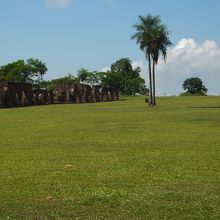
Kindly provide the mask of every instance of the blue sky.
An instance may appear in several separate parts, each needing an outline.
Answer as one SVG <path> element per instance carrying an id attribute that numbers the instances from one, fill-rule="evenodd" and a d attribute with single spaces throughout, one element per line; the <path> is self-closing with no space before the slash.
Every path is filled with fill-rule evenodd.
<path id="1" fill-rule="evenodd" d="M 169 51 L 167 64 L 159 63 L 157 71 L 157 88 L 158 94 L 166 93 L 171 94 L 176 94 L 181 92 L 181 85 L 183 80 L 188 77 L 195 76 L 201 77 L 207 86 L 210 94 L 220 94 L 220 31 L 219 27 L 220 17 L 220 0 L 214 0 L 97 0 L 0 0 L 0 26 L 1 30 L 0 39 L 0 65 L 19 59 L 26 59 L 32 57 L 40 59 L 47 64 L 48 68 L 47 79 L 54 78 L 64 75 L 69 72 L 75 74 L 80 67 L 84 67 L 90 70 L 101 70 L 109 67 L 111 63 L 122 57 L 128 57 L 133 61 L 134 65 L 139 65 L 142 69 L 142 75 L 146 77 L 147 66 L 143 55 L 136 44 L 130 38 L 133 32 L 132 25 L 137 22 L 138 15 L 145 15 L 149 13 L 156 15 L 161 15 L 162 22 L 166 24 L 171 33 L 170 37 L 174 45 Z"/>

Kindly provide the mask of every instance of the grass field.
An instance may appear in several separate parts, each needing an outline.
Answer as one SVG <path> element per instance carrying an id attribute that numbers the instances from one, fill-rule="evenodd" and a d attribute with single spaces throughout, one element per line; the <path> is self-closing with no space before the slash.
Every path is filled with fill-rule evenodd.
<path id="1" fill-rule="evenodd" d="M 220 97 L 172 97 L 172 98 L 158 98 L 159 106 L 151 109 L 145 105 L 143 98 L 130 98 L 117 102 L 74 105 L 56 105 L 9 109 L 0 109 L 0 219 L 135 219 L 220 219 Z"/>

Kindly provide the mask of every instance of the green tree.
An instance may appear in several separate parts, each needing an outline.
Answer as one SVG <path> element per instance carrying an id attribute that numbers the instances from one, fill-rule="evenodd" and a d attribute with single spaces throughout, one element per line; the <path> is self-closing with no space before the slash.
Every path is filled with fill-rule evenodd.
<path id="1" fill-rule="evenodd" d="M 162 24 L 160 24 L 160 26 L 154 30 L 152 34 L 154 39 L 150 47 L 151 47 L 151 55 L 153 62 L 152 76 L 153 86 L 153 105 L 156 105 L 156 95 L 155 97 L 156 92 L 155 73 L 155 67 L 158 63 L 159 55 L 162 54 L 162 59 L 163 57 L 164 62 L 166 62 L 167 54 L 167 48 L 172 45 L 172 44 L 169 38 L 169 33 L 166 26 Z"/>
<path id="2" fill-rule="evenodd" d="M 107 72 L 99 73 L 99 78 L 102 86 L 107 87 L 111 87 L 116 89 L 120 91 L 122 91 L 123 81 L 123 75 L 118 73 L 119 72 L 113 72 L 109 71 Z"/>
<path id="3" fill-rule="evenodd" d="M 86 81 L 89 75 L 89 71 L 87 69 L 83 68 L 82 68 L 78 70 L 78 72 L 77 76 L 80 82 L 85 83 L 86 83 Z"/>
<path id="4" fill-rule="evenodd" d="M 84 68 L 82 68 L 78 70 L 77 78 L 80 80 L 78 81 L 84 84 L 88 84 L 92 86 L 96 85 L 96 83 L 97 85 L 99 81 L 97 72 L 95 71 L 92 72 Z"/>
<path id="5" fill-rule="evenodd" d="M 43 80 L 42 79 L 43 75 L 47 72 L 47 68 L 45 64 L 37 59 L 36 59 L 30 58 L 32 59 L 28 59 L 26 63 L 24 60 L 19 60 L 0 67 L 0 78 L 9 81 L 19 82 L 30 83 L 38 83 Z"/>
<path id="6" fill-rule="evenodd" d="M 165 60 L 166 59 L 167 53 L 167 47 L 171 45 L 171 43 L 169 39 L 169 33 L 167 30 L 166 26 L 161 23 L 161 21 L 160 16 L 153 16 L 150 14 L 146 16 L 139 16 L 139 22 L 132 27 L 136 29 L 136 33 L 130 38 L 132 39 L 136 39 L 137 44 L 139 44 L 140 48 L 145 54 L 147 61 L 148 59 L 149 77 L 149 86 L 150 84 L 149 93 L 149 105 L 152 106 L 156 105 L 155 92 L 155 66 L 158 61 L 159 55 L 161 52 Z"/>
<path id="7" fill-rule="evenodd" d="M 97 85 L 99 81 L 99 79 L 96 71 L 92 72 L 88 72 L 86 80 L 86 83 L 92 86 Z"/>
<path id="8" fill-rule="evenodd" d="M 206 95 L 206 94 L 208 90 L 205 86 L 201 79 L 196 77 L 192 77 L 194 78 L 189 78 L 184 81 L 183 85 L 182 85 L 184 90 L 186 90 L 186 92 L 182 94 L 185 95 Z"/>
<path id="9" fill-rule="evenodd" d="M 46 64 L 37 59 L 34 59 L 32 58 L 27 60 L 27 64 L 26 64 L 30 69 L 30 74 L 32 75 L 30 75 L 33 80 L 33 82 L 39 82 L 43 80 L 43 76 L 46 74 L 47 70 Z"/>
<path id="10" fill-rule="evenodd" d="M 135 95 L 137 93 L 144 95 L 145 95 L 147 91 L 145 83 L 145 80 L 139 77 L 137 78 L 131 78 L 127 80 L 127 89 L 128 87 L 127 93 L 133 95 Z"/>
<path id="11" fill-rule="evenodd" d="M 123 75 L 124 81 L 124 94 L 127 95 L 127 79 L 130 73 L 130 76 L 133 70 L 131 62 L 132 61 L 128 58 L 123 58 L 121 59 L 120 59 L 111 65 L 111 71 L 114 72 L 121 73 Z"/>
<path id="12" fill-rule="evenodd" d="M 140 77 L 140 73 L 141 69 L 139 67 L 135 68 L 132 67 L 132 64 L 130 59 L 128 58 L 121 58 L 111 65 L 111 72 L 121 74 L 123 78 L 123 82 L 120 83 L 120 92 L 125 95 L 131 95 L 137 93 L 139 93 L 144 94 L 146 91 L 145 80 Z"/>
<path id="13" fill-rule="evenodd" d="M 68 73 L 66 76 L 50 80 L 46 81 L 44 81 L 44 80 L 36 84 L 34 84 L 34 88 L 48 89 L 52 89 L 57 86 L 60 85 L 69 85 L 77 83 L 79 83 L 79 79 L 76 77 Z"/>
<path id="14" fill-rule="evenodd" d="M 141 69 L 138 67 L 133 69 L 130 59 L 126 58 L 123 58 L 118 60 L 111 65 L 111 70 L 106 73 L 97 73 L 97 78 L 100 83 L 104 86 L 113 87 L 119 90 L 120 94 L 127 95 L 134 95 L 135 93 L 146 94 L 147 89 L 146 88 L 145 84 L 145 80 L 140 77 L 140 73 Z"/>

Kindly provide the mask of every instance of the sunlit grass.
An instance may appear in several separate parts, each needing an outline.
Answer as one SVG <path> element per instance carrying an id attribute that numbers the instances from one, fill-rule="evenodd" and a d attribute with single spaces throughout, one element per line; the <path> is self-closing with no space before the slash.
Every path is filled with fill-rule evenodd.
<path id="1" fill-rule="evenodd" d="M 144 98 L 129 98 L 123 101 L 104 103 L 74 105 L 56 105 L 9 109 L 0 109 L 0 122 L 1 128 L 0 135 L 0 219 L 162 219 L 220 219 L 220 97 L 168 97 L 158 99 L 158 106 L 152 109 L 148 108 L 144 102 Z"/>

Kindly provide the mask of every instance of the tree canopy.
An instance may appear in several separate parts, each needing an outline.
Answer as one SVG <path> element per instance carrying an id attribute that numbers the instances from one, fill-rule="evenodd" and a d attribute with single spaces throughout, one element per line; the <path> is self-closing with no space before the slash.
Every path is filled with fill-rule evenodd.
<path id="1" fill-rule="evenodd" d="M 132 27 L 136 29 L 136 33 L 130 38 L 136 40 L 137 44 L 139 44 L 140 50 L 143 51 L 148 61 L 149 67 L 149 105 L 152 106 L 156 105 L 155 86 L 155 67 L 158 62 L 159 56 L 161 53 L 165 61 L 166 60 L 167 54 L 167 47 L 171 45 L 171 43 L 169 39 L 169 33 L 166 26 L 161 22 L 160 16 L 153 16 L 150 14 L 146 15 L 148 16 L 139 16 L 139 22 Z"/>
<path id="2" fill-rule="evenodd" d="M 142 88 L 141 90 L 143 89 L 143 85 L 140 85 L 145 83 L 139 74 L 141 70 L 139 67 L 135 68 L 133 68 L 131 60 L 128 58 L 121 58 L 111 65 L 111 72 L 120 75 L 120 87 L 121 93 L 125 94 L 123 95 L 128 95 L 136 93 L 144 93 L 138 89 L 137 88 L 137 87 Z"/>
<path id="3" fill-rule="evenodd" d="M 111 72 L 110 76 L 114 76 L 115 80 L 115 84 L 117 84 L 122 95 L 132 95 L 136 93 L 145 94 L 146 94 L 147 89 L 146 91 L 145 81 L 144 79 L 140 77 L 140 73 L 141 69 L 139 67 L 135 68 L 133 68 L 131 60 L 128 58 L 121 58 L 111 65 Z"/>
<path id="4" fill-rule="evenodd" d="M 36 88 L 47 89 L 52 89 L 57 86 L 60 85 L 66 85 L 70 84 L 79 83 L 79 79 L 76 77 L 70 74 L 67 74 L 66 76 L 55 79 L 50 80 L 46 81 L 44 80 L 36 84 L 34 84 L 35 89 Z"/>
<path id="5" fill-rule="evenodd" d="M 0 67 L 0 78 L 9 81 L 17 82 L 32 83 L 38 83 L 40 82 L 47 71 L 47 69 L 46 65 L 42 62 L 40 60 L 31 58 L 32 59 L 28 59 L 26 62 L 23 60 L 19 60 Z"/>
<path id="6" fill-rule="evenodd" d="M 43 80 L 43 76 L 44 76 L 47 70 L 46 65 L 37 59 L 30 58 L 26 62 L 23 60 L 19 60 L 0 67 L 0 79 L 3 79 L 7 81 L 31 83 L 34 88 L 51 89 L 54 87 L 59 85 L 80 83 L 84 84 L 88 84 L 92 86 L 99 85 L 107 87 L 112 87 L 116 89 L 123 95 L 133 95 L 136 93 L 145 94 L 147 90 L 145 84 L 145 80 L 140 77 L 140 73 L 141 69 L 139 67 L 133 68 L 131 60 L 127 58 L 123 58 L 118 60 L 111 65 L 111 71 L 105 72 L 90 71 L 84 68 L 79 69 L 77 74 L 73 75 L 69 73 L 62 77 L 56 79 L 48 80 Z"/>
<path id="7" fill-rule="evenodd" d="M 184 90 L 186 90 L 186 92 L 181 95 L 206 95 L 206 94 L 208 90 L 205 86 L 201 79 L 197 77 L 191 77 L 193 78 L 189 78 L 184 81 L 183 85 L 182 85 Z"/>
<path id="8" fill-rule="evenodd" d="M 93 86 L 99 83 L 99 79 L 98 72 L 94 71 L 93 72 L 88 70 L 84 68 L 82 68 L 78 70 L 77 79 L 78 77 L 79 82 L 88 84 L 92 86 Z"/>

